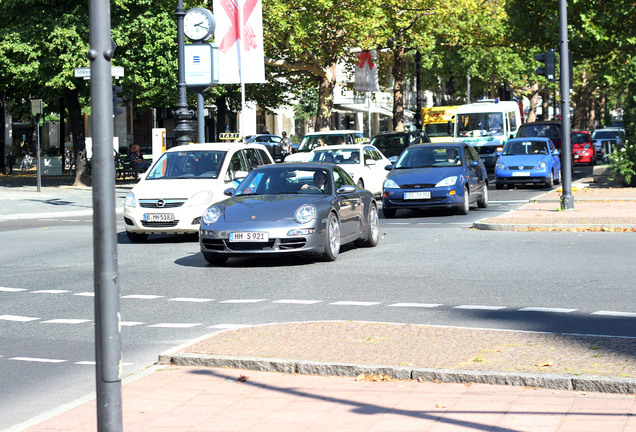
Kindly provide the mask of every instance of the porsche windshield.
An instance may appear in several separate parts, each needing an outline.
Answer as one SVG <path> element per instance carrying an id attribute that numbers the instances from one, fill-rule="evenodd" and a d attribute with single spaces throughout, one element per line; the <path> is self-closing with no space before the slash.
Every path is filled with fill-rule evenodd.
<path id="1" fill-rule="evenodd" d="M 235 194 L 236 196 L 245 195 L 274 195 L 297 194 L 330 194 L 332 189 L 332 183 L 329 179 L 329 172 L 323 169 L 297 168 L 288 168 L 283 167 L 276 169 L 256 170 L 251 172 L 241 183 L 238 187 Z"/>
<path id="2" fill-rule="evenodd" d="M 147 180 L 168 179 L 188 179 L 192 178 L 205 179 L 217 179 L 227 152 L 220 150 L 211 150 L 209 151 L 183 151 L 167 152 L 163 154 L 157 162 L 151 169 L 146 178 Z"/>

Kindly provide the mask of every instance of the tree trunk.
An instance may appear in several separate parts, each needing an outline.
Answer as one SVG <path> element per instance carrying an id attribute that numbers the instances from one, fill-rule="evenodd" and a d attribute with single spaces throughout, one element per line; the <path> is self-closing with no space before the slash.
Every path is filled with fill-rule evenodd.
<path id="1" fill-rule="evenodd" d="M 540 121 L 545 121 L 549 119 L 550 97 L 550 93 L 548 89 L 543 88 L 540 92 L 542 99 L 542 113 L 540 117 Z"/>
<path id="2" fill-rule="evenodd" d="M 399 44 L 393 49 L 393 64 L 392 73 L 394 77 L 393 96 L 393 121 L 392 119 L 393 130 L 398 131 L 404 131 L 404 65 L 403 63 L 404 49 L 403 45 Z"/>
<path id="3" fill-rule="evenodd" d="M 588 109 L 589 113 L 587 126 L 587 130 L 592 131 L 595 129 L 596 117 L 596 98 L 592 95 L 591 95 L 588 102 Z"/>
<path id="4" fill-rule="evenodd" d="M 322 131 L 330 129 L 331 115 L 334 103 L 334 96 L 333 94 L 336 83 L 336 75 L 337 61 L 333 61 L 326 69 L 325 74 L 321 79 L 319 90 L 319 96 L 316 119 L 315 131 Z"/>
<path id="5" fill-rule="evenodd" d="M 526 122 L 535 122 L 537 117 L 536 112 L 538 102 L 539 92 L 539 87 L 537 83 L 533 83 L 530 90 L 531 90 L 530 105 L 529 111 L 527 117 Z"/>
<path id="6" fill-rule="evenodd" d="M 78 91 L 76 90 L 64 89 L 64 98 L 69 114 L 68 118 L 73 140 L 73 150 L 75 157 L 75 163 L 76 173 L 74 186 L 91 186 L 91 176 L 88 171 L 83 120 L 81 110 Z"/>

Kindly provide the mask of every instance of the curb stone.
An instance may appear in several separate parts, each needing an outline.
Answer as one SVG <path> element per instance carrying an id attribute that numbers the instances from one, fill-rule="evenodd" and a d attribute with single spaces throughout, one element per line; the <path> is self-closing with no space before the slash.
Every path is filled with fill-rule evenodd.
<path id="1" fill-rule="evenodd" d="M 599 229 L 606 228 L 617 229 L 636 230 L 636 224 L 557 224 L 555 223 L 541 224 L 519 223 L 521 224 L 491 223 L 474 222 L 472 226 L 473 229 L 482 230 L 505 231 L 527 231 L 535 228 L 545 230 L 570 230 Z"/>
<path id="2" fill-rule="evenodd" d="M 361 374 L 377 374 L 387 375 L 395 379 L 410 380 L 436 381 L 448 383 L 475 383 L 535 387 L 551 389 L 624 394 L 636 394 L 636 380 L 627 378 L 613 378 L 593 376 L 572 376 L 561 374 L 551 374 L 517 373 L 459 370 L 383 366 L 379 365 L 363 365 L 340 363 L 301 361 L 286 359 L 265 359 L 250 357 L 238 357 L 185 353 L 159 355 L 158 364 L 166 365 L 216 367 L 252 370 L 270 372 L 279 372 L 291 374 L 356 377 Z"/>

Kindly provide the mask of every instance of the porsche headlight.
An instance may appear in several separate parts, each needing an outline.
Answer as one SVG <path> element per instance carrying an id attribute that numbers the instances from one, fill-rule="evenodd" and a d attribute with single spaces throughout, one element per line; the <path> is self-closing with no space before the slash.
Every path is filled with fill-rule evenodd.
<path id="1" fill-rule="evenodd" d="M 136 207 L 136 201 L 135 196 L 133 192 L 129 192 L 126 196 L 124 204 L 125 207 L 129 207 L 134 208 Z"/>
<path id="2" fill-rule="evenodd" d="M 391 179 L 386 179 L 383 186 L 386 189 L 398 189 L 399 187 L 396 182 Z"/>
<path id="3" fill-rule="evenodd" d="M 434 186 L 436 187 L 444 187 L 453 186 L 457 183 L 458 176 L 452 176 L 444 179 L 439 182 Z"/>
<path id="4" fill-rule="evenodd" d="M 537 165 L 538 169 L 545 169 L 546 167 L 546 163 L 543 161 L 542 161 Z"/>
<path id="5" fill-rule="evenodd" d="M 297 222 L 302 224 L 306 223 L 310 221 L 314 218 L 316 214 L 316 210 L 315 206 L 309 204 L 305 204 L 297 209 L 294 217 Z"/>
<path id="6" fill-rule="evenodd" d="M 207 205 L 211 204 L 212 200 L 212 191 L 206 190 L 207 191 L 202 191 L 195 194 L 188 200 L 187 205 L 190 206 L 198 206 Z"/>
<path id="7" fill-rule="evenodd" d="M 216 206 L 212 206 L 205 210 L 204 214 L 203 212 L 202 220 L 206 225 L 210 225 L 216 222 L 219 218 L 221 214 L 221 212 L 220 208 Z"/>

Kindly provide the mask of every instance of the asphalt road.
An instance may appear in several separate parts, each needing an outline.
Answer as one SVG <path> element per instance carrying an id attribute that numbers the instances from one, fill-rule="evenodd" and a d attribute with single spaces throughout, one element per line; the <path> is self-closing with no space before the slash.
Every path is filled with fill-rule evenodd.
<path id="1" fill-rule="evenodd" d="M 345 247 L 334 264 L 293 257 L 230 260 L 226 266 L 210 266 L 202 257 L 195 237 L 153 236 L 144 244 L 131 244 L 119 224 L 118 245 L 124 374 L 136 373 L 156 361 L 161 352 L 218 330 L 240 326 L 274 322 L 328 320 L 359 320 L 608 335 L 636 336 L 636 299 L 631 282 L 636 275 L 633 263 L 636 247 L 631 236 L 620 233 L 495 232 L 470 230 L 473 221 L 512 209 L 543 191 L 539 189 L 491 191 L 491 206 L 460 217 L 447 212 L 401 212 L 396 219 L 381 220 L 382 238 L 378 248 Z M 92 220 L 89 216 L 48 220 L 6 221 L 0 225 L 0 364 L 5 372 L 0 377 L 0 387 L 13 390 L 5 392 L 0 409 L 0 431 L 95 390 L 94 356 Z"/>

